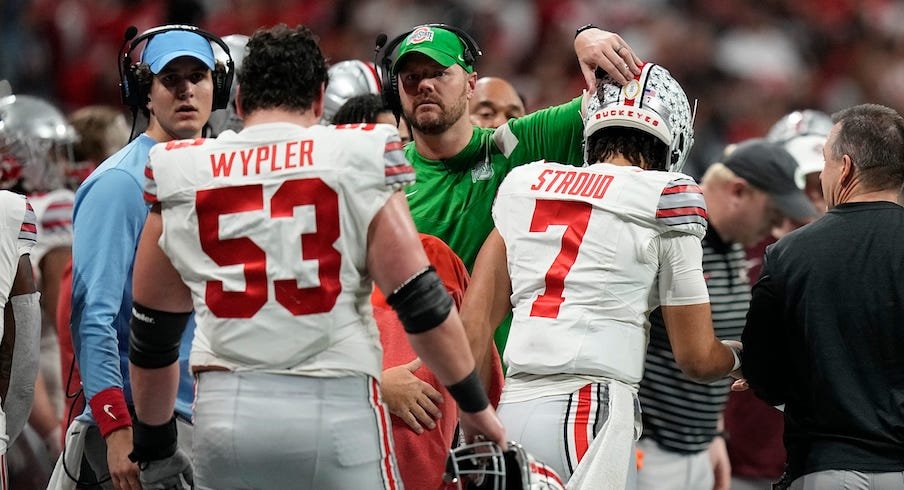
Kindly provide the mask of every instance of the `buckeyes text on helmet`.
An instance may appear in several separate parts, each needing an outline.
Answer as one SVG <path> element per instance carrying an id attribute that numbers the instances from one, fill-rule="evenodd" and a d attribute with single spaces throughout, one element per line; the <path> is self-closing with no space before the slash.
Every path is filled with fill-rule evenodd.
<path id="1" fill-rule="evenodd" d="M 584 142 L 595 132 L 610 127 L 625 127 L 637 129 L 653 135 L 665 144 L 669 151 L 669 161 L 659 165 L 654 165 L 657 169 L 678 172 L 683 168 L 693 143 L 693 112 L 683 89 L 665 67 L 652 63 L 644 63 L 640 74 L 626 85 L 620 86 L 607 77 L 600 79 L 596 95 L 592 97 L 587 107 L 584 131 Z"/>

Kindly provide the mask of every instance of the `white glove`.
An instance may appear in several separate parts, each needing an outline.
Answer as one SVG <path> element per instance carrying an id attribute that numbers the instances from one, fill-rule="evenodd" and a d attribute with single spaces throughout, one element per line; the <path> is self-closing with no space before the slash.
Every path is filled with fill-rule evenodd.
<path id="1" fill-rule="evenodd" d="M 181 490 L 194 488 L 193 483 L 193 472 L 189 458 L 182 450 L 178 449 L 173 455 L 167 458 L 140 464 L 140 480 L 143 490 Z"/>

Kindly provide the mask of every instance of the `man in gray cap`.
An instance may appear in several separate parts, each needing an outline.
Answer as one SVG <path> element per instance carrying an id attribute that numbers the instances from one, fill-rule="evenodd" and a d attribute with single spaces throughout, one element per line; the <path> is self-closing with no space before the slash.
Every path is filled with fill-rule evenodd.
<path id="1" fill-rule="evenodd" d="M 759 138 L 739 143 L 721 163 L 712 164 L 703 177 L 702 185 L 708 209 L 709 227 L 703 242 L 703 270 L 709 293 L 715 334 L 721 339 L 740 340 L 751 295 L 744 249 L 761 241 L 786 217 L 803 223 L 817 215 L 817 211 L 795 183 L 795 159 L 779 145 Z M 651 316 L 651 327 L 644 374 L 639 393 L 643 410 L 644 435 L 637 445 L 644 453 L 644 468 L 638 473 L 640 489 L 679 489 L 728 488 L 730 474 L 721 416 L 729 391 L 730 380 L 726 379 L 707 384 L 696 383 L 685 376 L 676 365 L 660 313 L 657 309 Z"/>

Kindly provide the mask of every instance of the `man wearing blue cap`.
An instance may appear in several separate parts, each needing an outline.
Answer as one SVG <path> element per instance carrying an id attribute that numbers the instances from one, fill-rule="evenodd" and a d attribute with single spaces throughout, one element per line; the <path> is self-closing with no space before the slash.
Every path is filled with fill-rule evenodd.
<path id="1" fill-rule="evenodd" d="M 66 462 L 62 457 L 55 473 L 77 475 L 81 461 L 69 453 L 77 453 L 80 441 L 84 449 L 84 454 L 103 487 L 130 490 L 141 488 L 138 466 L 128 459 L 133 449 L 132 424 L 132 402 L 128 369 L 128 339 L 132 305 L 132 271 L 135 252 L 148 211 L 143 195 L 145 167 L 151 147 L 158 143 L 198 138 L 212 111 L 215 89 L 212 71 L 218 70 L 209 38 L 186 26 L 163 26 L 148 38 L 138 65 L 130 68 L 132 77 L 123 81 L 139 94 L 138 106 L 149 118 L 147 130 L 100 165 L 77 191 L 74 210 L 73 279 L 71 326 L 74 348 L 78 358 L 88 407 L 67 432 Z M 187 357 L 195 325 L 191 321 L 182 338 L 180 353 L 180 385 L 175 411 L 185 421 L 190 420 L 192 396 L 192 379 L 187 367 Z M 189 461 L 179 453 L 180 459 L 190 481 Z M 182 429 L 182 435 L 190 435 L 190 431 Z"/>

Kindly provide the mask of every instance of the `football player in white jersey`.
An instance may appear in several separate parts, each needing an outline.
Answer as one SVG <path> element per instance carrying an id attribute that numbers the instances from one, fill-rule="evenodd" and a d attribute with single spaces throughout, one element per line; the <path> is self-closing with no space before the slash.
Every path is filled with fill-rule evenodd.
<path id="1" fill-rule="evenodd" d="M 152 206 L 137 253 L 134 275 L 134 304 L 130 345 L 130 365 L 136 414 L 133 460 L 159 476 L 172 466 L 172 475 L 157 482 L 167 487 L 180 479 L 173 416 L 179 336 L 192 307 L 198 321 L 190 360 L 197 377 L 194 440 L 194 475 L 197 488 L 400 488 L 386 412 L 379 395 L 381 351 L 369 301 L 374 279 L 402 320 L 414 348 L 461 406 L 463 427 L 469 439 L 481 434 L 503 445 L 506 437 L 479 380 L 461 323 L 452 301 L 424 254 L 401 189 L 415 177 L 403 154 L 396 129 L 387 125 L 320 126 L 327 66 L 312 33 L 303 25 L 293 29 L 281 25 L 255 33 L 248 43 L 236 103 L 246 127 L 239 133 L 225 132 L 215 140 L 183 140 L 153 147 L 147 169 L 146 197 Z"/>
<path id="2" fill-rule="evenodd" d="M 43 447 L 30 448 L 26 443 L 12 449 L 21 456 L 36 451 L 43 453 L 45 448 L 50 459 L 56 458 L 61 448 L 61 423 L 64 402 L 56 318 L 60 282 L 71 257 L 73 191 L 64 187 L 65 177 L 73 167 L 73 144 L 78 138 L 73 126 L 69 124 L 61 111 L 48 101 L 29 95 L 11 94 L 0 99 L 0 138 L 7 142 L 4 163 L 10 170 L 3 173 L 11 179 L 10 190 L 26 193 L 35 215 L 36 232 L 40 239 L 29 253 L 36 283 L 40 292 L 42 311 L 42 327 L 40 353 L 40 376 L 36 382 L 33 407 L 26 431 L 39 436 L 30 439 L 44 441 Z M 50 472 L 48 465 L 43 462 L 30 466 L 29 472 Z"/>
<path id="3" fill-rule="evenodd" d="M 36 242 L 37 235 L 35 214 L 26 197 L 3 189 L 0 193 L 0 319 L 0 375 L 0 489 L 5 490 L 9 488 L 6 461 L 7 450 L 25 426 L 33 401 L 34 388 L 39 366 L 39 349 L 41 322 L 39 298 L 32 272 L 29 255 Z M 11 146 L 0 134 L 0 162 L 6 162 Z M 0 180 L 9 180 L 8 165 L 0 165 Z"/>
<path id="4" fill-rule="evenodd" d="M 713 335 L 707 291 L 702 272 L 700 240 L 706 231 L 706 206 L 700 189 L 691 177 L 678 173 L 693 142 L 692 115 L 685 93 L 665 68 L 649 63 L 623 88 L 603 79 L 589 106 L 585 123 L 586 167 L 582 169 L 541 161 L 515 169 L 505 179 L 494 202 L 493 215 L 496 226 L 478 255 L 472 283 L 463 303 L 462 316 L 479 364 L 491 343 L 493 327 L 513 308 L 514 318 L 505 355 L 508 371 L 499 413 L 512 438 L 571 482 L 569 488 L 631 488 L 636 477 L 632 445 L 641 432 L 636 391 L 642 375 L 649 323 L 648 314 L 661 304 L 678 363 L 689 376 L 701 380 L 716 379 L 740 368 L 739 343 L 724 345 Z"/>

